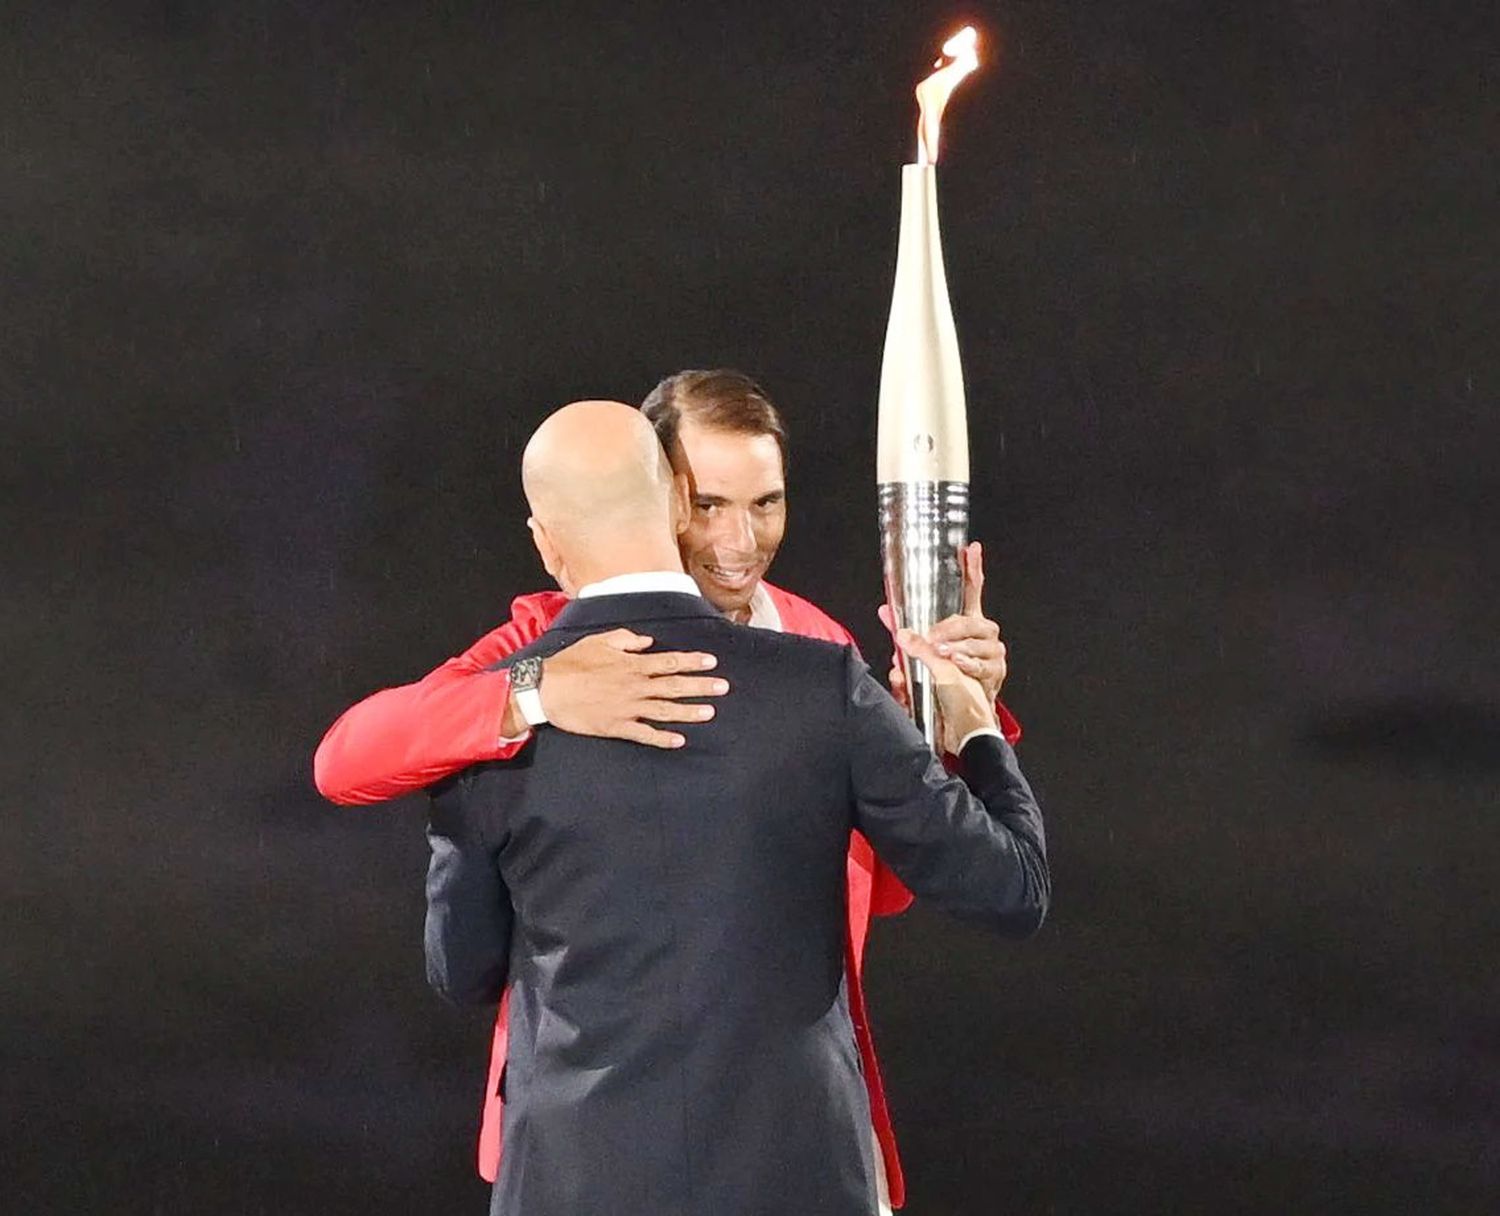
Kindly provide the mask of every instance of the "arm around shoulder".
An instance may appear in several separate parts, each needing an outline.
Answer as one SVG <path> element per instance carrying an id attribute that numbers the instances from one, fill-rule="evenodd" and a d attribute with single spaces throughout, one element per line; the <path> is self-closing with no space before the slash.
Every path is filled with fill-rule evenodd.
<path id="1" fill-rule="evenodd" d="M 546 625 L 540 612 L 518 613 L 514 619 L 485 635 L 466 651 L 450 659 L 417 682 L 380 690 L 346 710 L 331 726 L 317 748 L 313 765 L 315 786 L 323 796 L 340 805 L 368 805 L 421 790 L 468 765 L 513 756 L 521 743 L 504 740 L 507 733 L 505 718 L 510 699 L 509 674 L 488 667 L 532 641 Z M 524 596 L 512 609 L 523 607 Z"/>

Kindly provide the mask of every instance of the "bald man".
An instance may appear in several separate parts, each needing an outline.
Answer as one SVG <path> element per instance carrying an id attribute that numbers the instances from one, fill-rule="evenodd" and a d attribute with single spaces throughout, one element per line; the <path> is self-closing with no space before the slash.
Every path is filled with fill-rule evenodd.
<path id="1" fill-rule="evenodd" d="M 614 1216 L 625 1211 L 720 1216 L 805 1212 L 829 1216 L 873 1216 L 878 1203 L 869 1106 L 850 1017 L 844 967 L 844 858 L 851 830 L 859 829 L 911 890 L 958 914 L 1018 937 L 1039 927 L 1050 893 L 1041 817 L 984 689 L 920 639 L 902 637 L 911 654 L 932 667 L 964 781 L 946 774 L 905 715 L 848 647 L 734 626 L 717 613 L 683 570 L 676 539 L 688 515 L 688 497 L 640 413 L 619 403 L 581 402 L 557 412 L 533 435 L 522 464 L 533 538 L 549 573 L 575 596 L 546 633 L 507 662 L 518 698 L 532 689 L 541 658 L 592 634 L 624 627 L 652 636 L 665 650 L 714 653 L 730 691 L 682 726 L 690 746 L 670 751 L 539 727 L 518 759 L 475 766 L 446 781 L 433 793 L 427 944 L 429 979 L 454 1001 L 495 1002 L 510 985 L 511 1032 L 505 1071 L 505 1148 L 490 1211 L 507 1216 Z"/>

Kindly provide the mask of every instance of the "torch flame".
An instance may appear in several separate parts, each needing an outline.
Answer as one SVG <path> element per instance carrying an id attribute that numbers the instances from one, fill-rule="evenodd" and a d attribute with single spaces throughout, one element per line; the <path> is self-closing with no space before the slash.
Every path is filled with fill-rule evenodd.
<path id="1" fill-rule="evenodd" d="M 917 164 L 935 164 L 938 158 L 939 139 L 942 114 L 953 91 L 961 81 L 979 66 L 977 50 L 978 35 L 973 26 L 966 26 L 942 45 L 942 56 L 934 62 L 935 71 L 921 82 L 915 90 L 919 107 Z"/>

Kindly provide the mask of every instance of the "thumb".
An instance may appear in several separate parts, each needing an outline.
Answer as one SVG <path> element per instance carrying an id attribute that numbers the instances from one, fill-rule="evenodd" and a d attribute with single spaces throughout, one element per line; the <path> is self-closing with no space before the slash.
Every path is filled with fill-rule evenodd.
<path id="1" fill-rule="evenodd" d="M 892 610 L 888 603 L 883 603 L 878 607 L 877 614 L 882 623 L 894 638 L 897 631 Z"/>
<path id="2" fill-rule="evenodd" d="M 644 651 L 652 645 L 653 637 L 637 634 L 628 629 L 620 628 L 601 635 L 601 640 L 610 647 L 625 652 L 635 652 Z"/>
<path id="3" fill-rule="evenodd" d="M 982 595 L 984 584 L 983 553 L 981 544 L 975 540 L 960 549 L 959 554 L 962 577 L 962 615 L 971 616 L 983 616 Z"/>

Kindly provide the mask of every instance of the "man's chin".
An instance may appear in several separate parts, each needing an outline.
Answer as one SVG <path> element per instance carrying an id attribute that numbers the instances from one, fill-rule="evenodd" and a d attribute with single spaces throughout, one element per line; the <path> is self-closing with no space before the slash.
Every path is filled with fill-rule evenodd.
<path id="1" fill-rule="evenodd" d="M 743 588 L 726 588 L 705 578 L 697 580 L 700 591 L 713 607 L 722 614 L 731 616 L 737 613 L 742 615 L 748 612 L 755 593 L 760 585 L 760 579 L 756 578 Z"/>

